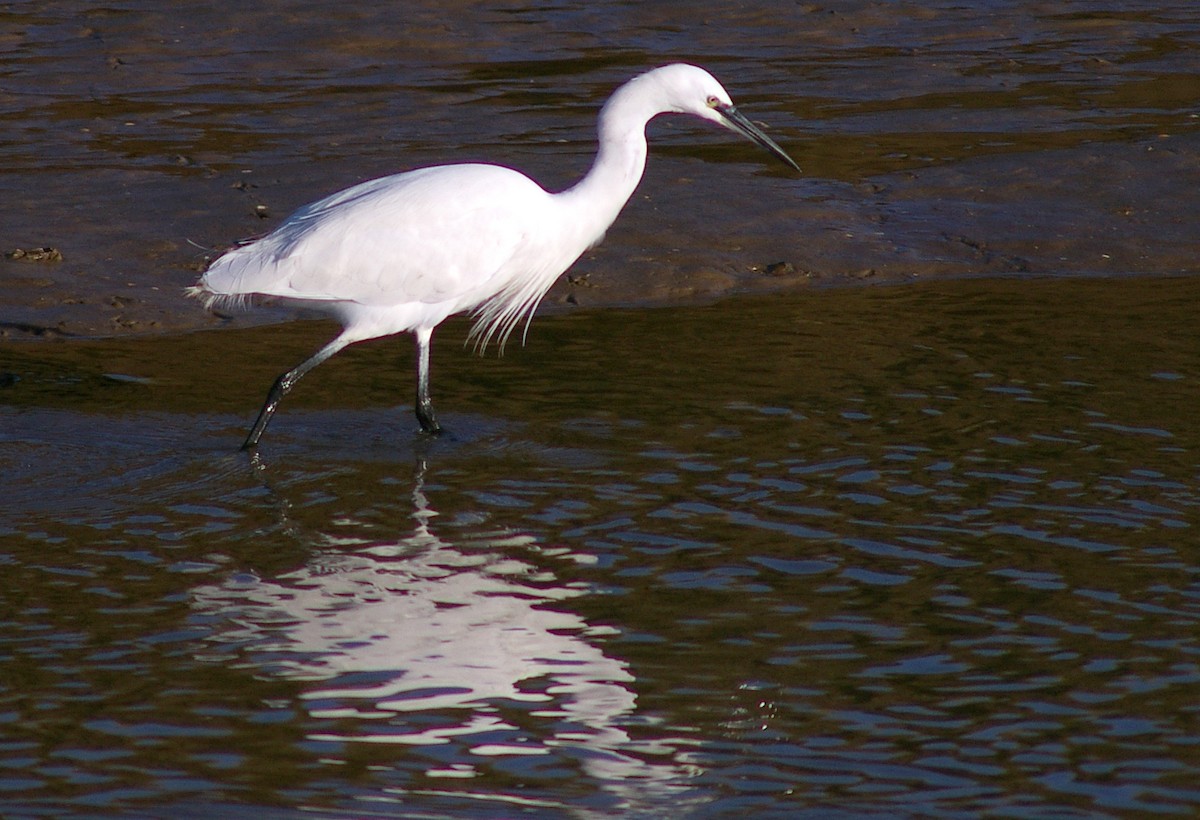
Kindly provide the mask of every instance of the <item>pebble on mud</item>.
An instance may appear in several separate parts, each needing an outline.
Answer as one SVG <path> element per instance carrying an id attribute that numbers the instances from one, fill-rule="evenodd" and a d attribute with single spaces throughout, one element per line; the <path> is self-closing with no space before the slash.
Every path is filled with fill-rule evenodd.
<path id="1" fill-rule="evenodd" d="M 762 270 L 765 275 L 774 277 L 779 276 L 790 276 L 796 274 L 796 269 L 792 263 L 784 261 L 767 264 Z"/>
<path id="2" fill-rule="evenodd" d="M 26 249 L 18 248 L 5 253 L 5 258 L 16 261 L 37 262 L 59 262 L 63 260 L 63 255 L 58 249 L 48 246 Z"/>

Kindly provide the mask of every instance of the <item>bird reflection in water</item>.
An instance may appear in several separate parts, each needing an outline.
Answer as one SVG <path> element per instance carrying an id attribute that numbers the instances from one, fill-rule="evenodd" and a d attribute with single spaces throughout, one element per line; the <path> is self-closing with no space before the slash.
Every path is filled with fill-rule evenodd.
<path id="1" fill-rule="evenodd" d="M 590 592 L 583 583 L 560 583 L 550 571 L 514 556 L 538 546 L 528 535 L 477 531 L 453 544 L 433 532 L 437 513 L 426 496 L 422 463 L 412 493 L 412 534 L 388 543 L 341 544 L 314 553 L 304 566 L 271 579 L 243 574 L 194 590 L 194 607 L 214 632 L 209 641 L 215 661 L 254 670 L 253 674 L 304 682 L 299 704 L 311 717 L 329 719 L 328 729 L 312 733 L 309 739 L 423 746 L 452 743 L 463 747 L 430 775 L 470 777 L 497 758 L 516 755 L 565 757 L 627 800 L 658 800 L 687 787 L 681 766 L 646 763 L 635 754 L 641 747 L 620 727 L 636 713 L 634 678 L 625 662 L 605 655 L 593 640 L 614 630 L 593 626 L 560 604 Z"/>

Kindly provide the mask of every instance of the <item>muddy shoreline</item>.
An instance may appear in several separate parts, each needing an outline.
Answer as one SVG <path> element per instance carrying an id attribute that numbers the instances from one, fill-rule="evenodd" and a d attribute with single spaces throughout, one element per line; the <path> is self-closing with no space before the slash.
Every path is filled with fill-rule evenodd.
<path id="1" fill-rule="evenodd" d="M 0 195 L 7 204 L 0 247 L 0 340 L 25 340 L 183 333 L 222 323 L 182 295 L 220 248 L 269 230 L 296 207 L 357 182 L 414 167 L 453 161 L 491 161 L 521 169 L 550 189 L 564 188 L 585 172 L 593 154 L 596 111 L 615 85 L 647 67 L 677 58 L 704 64 L 726 83 L 737 104 L 798 159 L 802 175 L 771 165 L 749 144 L 680 117 L 652 122 L 647 176 L 602 245 L 586 254 L 551 290 L 542 310 L 681 304 L 772 290 L 984 276 L 1179 275 L 1200 271 L 1200 224 L 1193 193 L 1200 171 L 1200 84 L 1192 68 L 1200 45 L 1200 13 L 1193 4 L 1036 3 L 998 15 L 992 4 L 929 6 L 918 15 L 889 3 L 801 4 L 767 14 L 715 5 L 703 9 L 704 26 L 680 26 L 672 14 L 635 4 L 585 10 L 553 4 L 517 15 L 478 10 L 445 25 L 442 7 L 346 10 L 345 16 L 303 15 L 269 1 L 252 10 L 229 4 L 184 14 L 133 1 L 120 11 L 48 4 L 31 13 L 8 13 L 7 73 L 0 84 Z M 13 251 L 52 248 L 62 259 L 8 258 Z M 280 313 L 251 313 L 236 322 L 277 322 Z"/>
<path id="2" fill-rule="evenodd" d="M 1048 155 L 993 158 L 950 168 L 921 169 L 856 185 L 790 180 L 799 196 L 775 186 L 755 196 L 752 167 L 721 168 L 721 182 L 743 173 L 738 202 L 713 202 L 709 180 L 678 175 L 678 165 L 700 178 L 705 169 L 700 159 L 653 170 L 604 243 L 586 254 L 548 293 L 542 311 L 689 304 L 745 293 L 986 276 L 1178 275 L 1199 272 L 1194 212 L 1170 190 L 1181 177 L 1200 178 L 1200 142 L 1192 135 L 1097 146 L 1067 163 Z M 149 249 L 130 239 L 129 255 L 120 265 L 68 251 L 59 258 L 0 259 L 0 339 L 43 340 L 182 333 L 214 326 L 232 318 L 210 315 L 182 292 L 216 254 L 178 238 Z M 661 212 L 668 209 L 705 214 L 703 236 L 690 235 L 695 228 Z M 279 310 L 232 316 L 238 324 L 280 321 L 290 315 Z M 59 248 L 62 228 L 49 219 L 36 247 Z M 119 274 L 131 263 L 152 275 Z M 261 222 L 267 230 L 279 221 L 268 216 Z M 804 188 L 820 189 L 806 197 Z"/>

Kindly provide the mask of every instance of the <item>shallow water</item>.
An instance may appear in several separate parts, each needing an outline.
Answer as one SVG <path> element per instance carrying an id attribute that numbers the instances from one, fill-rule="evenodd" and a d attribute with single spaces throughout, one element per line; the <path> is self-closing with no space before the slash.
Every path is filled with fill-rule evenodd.
<path id="1" fill-rule="evenodd" d="M 218 248 L 263 232 L 300 205 L 359 181 L 421 165 L 466 160 L 494 161 L 520 168 L 554 189 L 582 175 L 593 155 L 596 111 L 616 85 L 653 65 L 684 59 L 711 68 L 741 107 L 794 154 L 805 172 L 797 176 L 746 141 L 679 117 L 654 122 L 648 176 L 603 245 L 587 255 L 547 301 L 563 307 L 689 301 L 727 293 L 862 278 L 897 280 L 968 274 L 1164 274 L 1197 271 L 1195 190 L 1200 152 L 1200 6 L 1190 0 L 1041 0 L 1021 3 L 840 0 L 828 3 L 608 2 L 348 3 L 216 0 L 201 7 L 136 0 L 95 4 L 49 0 L 0 7 L 0 250 L 55 246 L 64 260 L 45 264 L 0 261 L 0 335 L 99 336 L 196 328 L 213 320 L 179 295 Z"/>
<path id="2" fill-rule="evenodd" d="M 355 346 L 315 372 L 287 399 L 254 463 L 235 451 L 270 379 L 323 340 L 330 327 L 312 322 L 157 339 L 13 345 L 0 349 L 0 471 L 5 509 L 0 520 L 0 790 L 9 816 L 144 812 L 191 816 L 579 816 L 1123 816 L 1143 813 L 1193 815 L 1200 807 L 1198 512 L 1200 505 L 1200 356 L 1194 315 L 1197 279 L 964 281 L 737 299 L 706 308 L 593 312 L 538 319 L 526 347 L 481 360 L 458 348 L 467 327 L 452 322 L 434 347 L 435 399 L 452 436 L 430 442 L 414 434 L 408 341 Z"/>

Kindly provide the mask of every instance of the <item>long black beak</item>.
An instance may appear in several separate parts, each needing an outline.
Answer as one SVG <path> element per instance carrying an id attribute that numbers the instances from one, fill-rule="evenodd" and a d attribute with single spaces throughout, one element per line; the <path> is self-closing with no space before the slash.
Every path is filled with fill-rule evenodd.
<path id="1" fill-rule="evenodd" d="M 797 163 L 777 144 L 733 106 L 718 105 L 714 108 L 724 119 L 728 127 L 746 137 L 767 150 L 797 171 L 801 170 Z"/>

